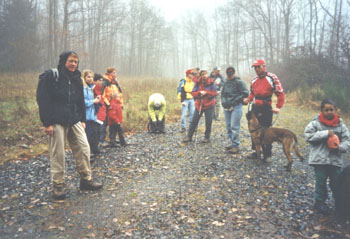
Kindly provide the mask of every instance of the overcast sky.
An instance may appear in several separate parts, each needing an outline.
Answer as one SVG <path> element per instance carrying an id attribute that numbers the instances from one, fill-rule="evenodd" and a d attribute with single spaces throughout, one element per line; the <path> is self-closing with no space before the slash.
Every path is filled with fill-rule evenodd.
<path id="1" fill-rule="evenodd" d="M 220 6 L 228 0 L 149 0 L 152 4 L 160 9 L 163 15 L 167 21 L 172 21 L 178 18 L 185 12 L 188 10 L 193 9 L 197 9 L 203 11 L 214 9 L 216 6 Z"/>

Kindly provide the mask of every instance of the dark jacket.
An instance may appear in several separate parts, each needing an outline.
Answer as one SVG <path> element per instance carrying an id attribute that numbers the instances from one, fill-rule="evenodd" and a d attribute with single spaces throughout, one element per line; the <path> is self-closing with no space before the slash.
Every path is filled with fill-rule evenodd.
<path id="1" fill-rule="evenodd" d="M 242 103 L 243 102 L 243 98 L 247 98 L 249 96 L 249 92 L 245 84 L 239 77 L 235 76 L 233 80 L 226 79 L 221 92 L 221 100 L 222 106 L 226 109 L 228 109 Z"/>
<path id="2" fill-rule="evenodd" d="M 64 67 L 65 60 L 60 60 L 60 64 L 58 65 L 59 79 L 56 81 L 51 70 L 47 70 L 39 76 L 39 83 L 37 89 L 37 101 L 39 108 L 40 119 L 45 127 L 55 124 L 59 124 L 65 126 L 71 126 L 80 121 L 85 123 L 86 119 L 85 112 L 85 108 L 82 79 L 80 78 L 81 74 L 77 69 L 75 72 L 70 72 Z"/>

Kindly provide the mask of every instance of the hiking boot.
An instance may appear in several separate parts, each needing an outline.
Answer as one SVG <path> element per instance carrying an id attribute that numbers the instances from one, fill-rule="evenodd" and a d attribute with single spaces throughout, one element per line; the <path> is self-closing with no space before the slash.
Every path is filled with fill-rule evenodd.
<path id="1" fill-rule="evenodd" d="M 91 180 L 80 179 L 80 190 L 84 190 L 93 191 L 101 189 L 104 186 L 100 183 L 94 182 Z"/>
<path id="2" fill-rule="evenodd" d="M 180 133 L 183 133 L 187 130 L 185 128 L 181 128 Z"/>
<path id="3" fill-rule="evenodd" d="M 102 153 L 98 148 L 96 149 L 91 151 L 91 155 L 92 154 L 96 156 L 103 154 Z"/>
<path id="4" fill-rule="evenodd" d="M 54 184 L 53 187 L 53 193 L 52 195 L 53 199 L 58 200 L 64 200 L 66 197 L 65 189 L 65 185 L 63 184 Z"/>
<path id="5" fill-rule="evenodd" d="M 192 142 L 192 139 L 187 136 L 181 141 L 184 143 Z"/>
<path id="6" fill-rule="evenodd" d="M 316 200 L 314 206 L 314 210 L 319 213 L 325 215 L 329 215 L 331 213 L 329 208 L 327 207 L 325 203 L 319 200 Z"/>
<path id="7" fill-rule="evenodd" d="M 257 159 L 257 154 L 258 153 L 254 152 L 252 153 L 246 157 L 249 159 Z"/>
<path id="8" fill-rule="evenodd" d="M 110 140 L 109 146 L 112 147 L 118 147 L 117 141 L 113 140 L 111 142 Z"/>
<path id="9" fill-rule="evenodd" d="M 211 141 L 209 139 L 205 138 L 202 140 L 202 143 L 209 143 Z"/>
<path id="10" fill-rule="evenodd" d="M 227 146 L 225 146 L 225 150 L 229 151 L 230 150 L 234 147 L 231 145 Z"/>
<path id="11" fill-rule="evenodd" d="M 229 150 L 228 151 L 229 153 L 234 154 L 238 154 L 239 152 L 239 148 L 235 147 L 233 147 Z"/>
<path id="12" fill-rule="evenodd" d="M 109 144 L 105 141 L 101 143 L 98 145 L 101 147 L 107 147 Z"/>

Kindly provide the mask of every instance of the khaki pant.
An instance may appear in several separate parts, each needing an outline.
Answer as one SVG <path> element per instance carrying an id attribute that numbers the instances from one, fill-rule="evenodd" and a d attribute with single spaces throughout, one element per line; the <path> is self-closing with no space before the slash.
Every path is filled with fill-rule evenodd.
<path id="1" fill-rule="evenodd" d="M 77 171 L 82 179 L 91 180 L 90 152 L 90 148 L 84 128 L 83 129 L 82 125 L 80 121 L 71 127 L 65 127 L 61 125 L 55 124 L 54 127 L 54 134 L 49 136 L 49 151 L 50 159 L 51 179 L 53 184 L 61 184 L 65 182 L 65 143 L 67 139 L 71 149 L 76 162 Z"/>

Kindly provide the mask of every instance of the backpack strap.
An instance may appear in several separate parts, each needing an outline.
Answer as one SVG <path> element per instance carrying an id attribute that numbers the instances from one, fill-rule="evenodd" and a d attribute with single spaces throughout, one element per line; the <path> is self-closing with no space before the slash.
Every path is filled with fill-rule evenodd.
<path id="1" fill-rule="evenodd" d="M 51 70 L 53 74 L 54 80 L 55 78 L 56 84 L 58 82 L 59 74 L 58 69 L 56 68 L 52 68 Z"/>

